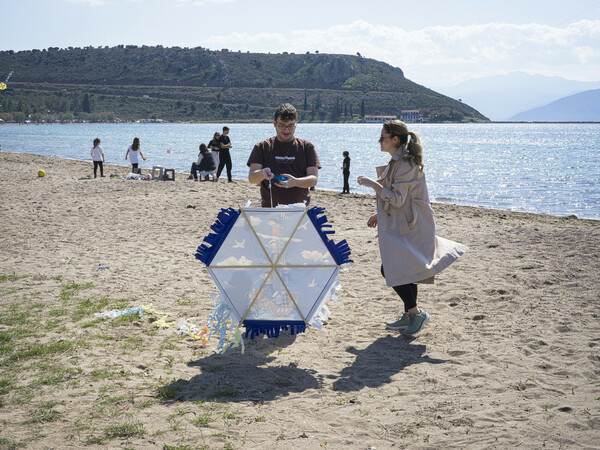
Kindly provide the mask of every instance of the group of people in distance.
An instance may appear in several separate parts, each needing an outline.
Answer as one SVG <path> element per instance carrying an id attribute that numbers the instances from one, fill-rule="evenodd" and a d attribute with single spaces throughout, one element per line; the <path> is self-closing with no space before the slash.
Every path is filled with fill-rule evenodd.
<path id="1" fill-rule="evenodd" d="M 435 235 L 435 223 L 424 172 L 423 149 L 417 134 L 408 130 L 407 125 L 399 120 L 393 120 L 383 124 L 378 141 L 380 151 L 390 154 L 389 164 L 375 168 L 377 177 L 373 178 L 362 175 L 357 178 L 358 185 L 373 189 L 376 196 L 377 212 L 368 218 L 366 225 L 377 229 L 381 260 L 381 273 L 388 286 L 392 287 L 403 303 L 403 310 L 386 323 L 386 329 L 401 330 L 407 335 L 416 335 L 429 320 L 429 314 L 417 306 L 418 284 L 432 284 L 435 276 L 459 258 L 468 249 L 464 245 Z M 273 120 L 276 135 L 255 145 L 247 161 L 249 183 L 260 185 L 261 205 L 265 207 L 303 203 L 308 206 L 311 198 L 311 188 L 317 185 L 320 163 L 313 143 L 294 136 L 299 116 L 293 105 L 286 103 L 276 109 Z M 223 168 L 227 168 L 228 181 L 232 183 L 229 129 L 223 126 L 223 134 L 215 133 L 208 145 L 201 144 L 197 163 L 193 163 L 190 178 L 198 179 L 198 173 L 207 181 L 211 175 L 216 182 Z M 138 156 L 146 160 L 141 151 L 139 139 L 135 138 L 126 155 L 131 160 L 133 173 L 138 171 Z M 99 139 L 95 139 L 91 153 L 94 161 L 94 177 L 98 166 L 103 177 L 102 164 L 104 158 Z M 343 193 L 349 193 L 350 158 L 348 152 L 344 152 L 343 170 L 344 180 Z"/>
<path id="2" fill-rule="evenodd" d="M 189 179 L 204 181 L 209 181 L 212 174 L 212 181 L 217 182 L 224 168 L 226 167 L 228 182 L 233 182 L 232 175 L 232 162 L 230 152 L 232 145 L 229 136 L 229 128 L 225 125 L 222 130 L 222 134 L 215 132 L 212 139 L 207 145 L 203 143 L 200 144 L 198 158 L 197 162 L 192 163 Z"/>
<path id="3" fill-rule="evenodd" d="M 140 173 L 139 164 L 139 160 L 140 156 L 145 162 L 146 158 L 143 155 L 141 150 L 139 137 L 135 137 L 131 146 L 129 146 L 125 155 L 125 160 L 129 159 L 132 166 L 131 172 L 135 174 Z M 91 150 L 91 155 L 93 163 L 94 178 L 97 178 L 97 171 L 99 167 L 101 177 L 104 177 L 103 171 L 103 167 L 105 160 L 104 152 L 100 145 L 101 141 L 99 138 L 95 138 L 93 142 L 93 146 Z"/>

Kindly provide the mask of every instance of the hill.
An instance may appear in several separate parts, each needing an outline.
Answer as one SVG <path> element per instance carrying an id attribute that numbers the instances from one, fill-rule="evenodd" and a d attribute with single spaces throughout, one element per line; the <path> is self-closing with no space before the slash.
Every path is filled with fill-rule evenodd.
<path id="1" fill-rule="evenodd" d="M 544 106 L 520 113 L 510 118 L 510 120 L 517 121 L 556 121 L 560 122 L 569 121 L 600 121 L 600 89 L 596 89 L 583 92 L 560 99 Z"/>
<path id="2" fill-rule="evenodd" d="M 549 77 L 537 74 L 533 75 L 522 72 L 513 72 L 508 74 L 469 80 L 452 87 L 437 88 L 437 90 L 453 98 L 458 98 L 474 107 L 493 120 L 507 120 L 516 114 L 530 109 L 537 108 L 564 97 L 588 90 L 600 88 L 600 82 L 583 82 L 556 77 Z"/>
<path id="3" fill-rule="evenodd" d="M 358 56 L 322 54 L 269 54 L 230 52 L 226 49 L 216 51 L 200 48 L 116 46 L 17 51 L 0 51 L 0 73 L 14 72 L 7 87 L 1 94 L 1 113 L 37 118 L 44 117 L 70 117 L 131 120 L 145 118 L 192 121 L 261 121 L 270 118 L 274 109 L 280 102 L 293 102 L 299 110 L 303 121 L 334 122 L 354 121 L 364 115 L 398 115 L 402 109 L 418 109 L 427 121 L 485 121 L 486 117 L 467 105 L 419 85 L 405 78 L 402 70 L 382 62 Z"/>

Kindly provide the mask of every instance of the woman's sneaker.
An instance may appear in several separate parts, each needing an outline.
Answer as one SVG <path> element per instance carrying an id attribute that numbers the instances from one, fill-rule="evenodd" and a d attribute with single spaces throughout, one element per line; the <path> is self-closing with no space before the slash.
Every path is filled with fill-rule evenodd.
<path id="1" fill-rule="evenodd" d="M 409 318 L 407 313 L 403 313 L 401 316 L 396 319 L 395 320 L 386 322 L 386 328 L 392 330 L 399 330 L 399 329 L 407 327 L 409 324 Z"/>
<path id="2" fill-rule="evenodd" d="M 422 310 L 419 313 L 407 314 L 409 317 L 409 324 L 406 328 L 403 333 L 409 335 L 414 335 L 420 332 L 425 324 L 429 321 L 429 315 L 426 311 Z"/>

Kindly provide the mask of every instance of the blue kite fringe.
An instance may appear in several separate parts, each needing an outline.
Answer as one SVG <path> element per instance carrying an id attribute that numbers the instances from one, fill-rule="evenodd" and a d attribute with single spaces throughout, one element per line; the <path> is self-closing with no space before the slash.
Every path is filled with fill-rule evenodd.
<path id="1" fill-rule="evenodd" d="M 332 226 L 327 223 L 327 219 L 326 215 L 318 216 L 324 213 L 325 209 L 321 207 L 314 206 L 306 213 L 311 220 L 323 241 L 333 256 L 337 264 L 340 265 L 353 262 L 353 260 L 349 259 L 351 251 L 346 240 L 342 240 L 336 244 L 333 240 L 329 239 L 327 235 L 336 233 L 332 230 L 324 230 L 324 228 L 331 228 Z"/>
<path id="2" fill-rule="evenodd" d="M 201 244 L 198 248 L 195 257 L 208 266 L 211 262 L 232 227 L 241 213 L 241 211 L 230 208 L 225 209 L 221 209 L 214 224 L 210 227 L 214 232 L 207 235 L 203 241 L 209 245 Z"/>
<path id="3" fill-rule="evenodd" d="M 285 331 L 290 330 L 291 335 L 297 334 L 306 331 L 306 323 L 303 321 L 276 321 L 254 320 L 246 320 L 241 324 L 247 328 L 244 337 L 247 338 L 250 333 L 250 339 L 254 339 L 254 337 L 264 334 L 269 338 L 278 338 L 280 331 Z"/>

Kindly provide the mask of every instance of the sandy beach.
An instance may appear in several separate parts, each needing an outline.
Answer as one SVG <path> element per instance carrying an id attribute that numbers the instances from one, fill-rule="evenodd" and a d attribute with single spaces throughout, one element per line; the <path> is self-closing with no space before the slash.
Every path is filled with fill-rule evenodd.
<path id="1" fill-rule="evenodd" d="M 347 239 L 355 262 L 340 274 L 337 303 L 329 302 L 330 319 L 321 331 L 312 328 L 297 336 L 246 340 L 243 356 L 237 348 L 217 355 L 215 338 L 206 344 L 176 332 L 181 319 L 204 325 L 213 306 L 211 294 L 217 290 L 195 254 L 221 207 L 259 204 L 259 188 L 239 180 L 234 183 L 193 182 L 178 173 L 175 181 L 126 181 L 128 167 L 104 166 L 107 177 L 93 179 L 92 163 L 0 151 L 0 448 L 207 448 L 355 449 L 420 448 L 598 448 L 600 436 L 600 221 L 434 204 L 438 235 L 466 244 L 471 249 L 436 279 L 436 284 L 419 287 L 419 304 L 431 314 L 431 320 L 414 339 L 385 329 L 385 323 L 401 310 L 400 302 L 381 277 L 376 231 L 365 224 L 375 209 L 375 197 L 314 190 L 312 205 L 324 206 L 336 240 Z M 168 315 L 165 328 L 157 326 L 158 313 L 103 320 L 94 318 L 94 313 L 149 304 Z M 46 170 L 46 178 L 37 177 L 38 169 Z"/>

